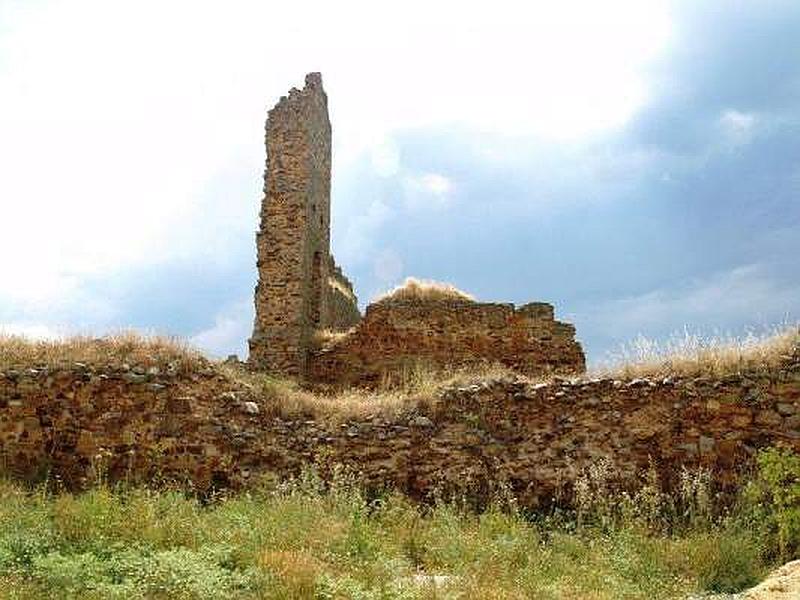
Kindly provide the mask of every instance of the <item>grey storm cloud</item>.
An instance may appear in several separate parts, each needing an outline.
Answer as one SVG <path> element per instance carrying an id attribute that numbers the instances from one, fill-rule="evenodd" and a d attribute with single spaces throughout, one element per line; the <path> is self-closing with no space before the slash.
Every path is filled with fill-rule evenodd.
<path id="1" fill-rule="evenodd" d="M 596 360 L 621 343 L 640 334 L 662 337 L 685 327 L 698 331 L 737 330 L 797 318 L 800 244 L 800 59 L 800 6 L 795 3 L 705 3 L 701 9 L 694 3 L 679 7 L 675 49 L 652 71 L 653 99 L 623 130 L 580 146 L 555 146 L 532 139 L 512 139 L 466 131 L 414 131 L 396 137 L 401 164 L 409 172 L 439 172 L 456 181 L 457 195 L 445 210 L 404 210 L 396 178 L 386 180 L 364 173 L 341 193 L 354 198 L 368 188 L 362 207 L 378 200 L 393 212 L 373 233 L 374 250 L 389 248 L 401 256 L 406 273 L 451 280 L 483 298 L 518 301 L 541 299 L 555 302 L 560 314 L 575 321 L 591 358 Z M 381 287 L 368 261 L 355 260 L 351 269 L 362 290 Z M 488 148 L 514 159 L 496 164 L 485 159 Z M 339 216 L 339 232 L 347 230 L 346 215 Z"/>

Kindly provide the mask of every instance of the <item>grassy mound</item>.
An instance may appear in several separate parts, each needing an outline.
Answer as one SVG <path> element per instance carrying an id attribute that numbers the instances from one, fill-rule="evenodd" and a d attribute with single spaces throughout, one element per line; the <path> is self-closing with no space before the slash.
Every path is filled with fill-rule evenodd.
<path id="1" fill-rule="evenodd" d="M 453 300 L 475 302 L 474 297 L 450 284 L 446 283 L 424 280 L 409 277 L 399 286 L 379 297 L 374 302 L 382 304 L 409 300 L 426 301 L 432 301 Z"/>
<path id="2" fill-rule="evenodd" d="M 337 389 L 329 393 L 305 388 L 295 380 L 247 370 L 237 366 L 222 364 L 218 369 L 239 386 L 250 390 L 264 401 L 263 408 L 278 416 L 297 418 L 303 416 L 330 422 L 342 422 L 352 418 L 361 419 L 370 415 L 391 418 L 423 405 L 430 407 L 438 403 L 441 389 L 456 386 L 462 387 L 493 379 L 525 379 L 510 369 L 501 365 L 491 364 L 461 369 L 440 370 L 427 367 L 423 364 L 418 364 L 384 379 L 376 389 L 353 388 Z"/>

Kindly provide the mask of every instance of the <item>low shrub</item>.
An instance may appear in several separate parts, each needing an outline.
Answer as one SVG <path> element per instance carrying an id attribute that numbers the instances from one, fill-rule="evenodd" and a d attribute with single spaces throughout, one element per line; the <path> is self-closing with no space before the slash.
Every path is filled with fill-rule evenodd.
<path id="1" fill-rule="evenodd" d="M 761 452 L 757 458 L 757 474 L 744 490 L 742 513 L 748 521 L 748 526 L 760 531 L 765 538 L 765 546 L 777 552 L 777 557 L 784 561 L 800 557 L 800 455 L 784 449 L 772 448 Z"/>
<path id="2" fill-rule="evenodd" d="M 451 500 L 420 507 L 398 493 L 363 495 L 353 476 L 342 470 L 326 485 L 311 471 L 297 479 L 210 502 L 168 491 L 99 487 L 79 495 L 59 495 L 0 482 L 0 599 L 11 598 L 366 598 L 592 598 L 597 600 L 683 598 L 696 591 L 734 592 L 752 585 L 780 558 L 792 557 L 797 547 L 797 488 L 800 458 L 784 451 L 770 450 L 759 455 L 757 470 L 738 503 L 728 510 L 712 492 L 706 474 L 686 472 L 674 496 L 663 491 L 654 472 L 644 473 L 640 491 L 627 495 L 615 490 L 612 465 L 601 463 L 584 475 L 577 510 L 527 514 L 501 487 L 483 511 L 474 511 L 469 502 Z"/>

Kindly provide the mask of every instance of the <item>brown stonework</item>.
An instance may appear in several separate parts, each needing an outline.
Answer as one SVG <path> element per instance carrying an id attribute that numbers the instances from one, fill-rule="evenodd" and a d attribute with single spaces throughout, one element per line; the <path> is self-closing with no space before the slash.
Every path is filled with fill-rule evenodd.
<path id="1" fill-rule="evenodd" d="M 338 290 L 331 290 L 331 285 L 344 277 L 334 268 L 330 250 L 331 129 L 327 109 L 327 99 L 319 72 L 307 75 L 303 90 L 293 89 L 269 112 L 266 127 L 267 160 L 260 230 L 257 235 L 257 261 L 259 278 L 255 293 L 256 314 L 253 334 L 250 340 L 250 363 L 257 368 L 294 375 L 304 375 L 314 331 L 319 328 L 336 328 L 340 322 L 349 327 L 358 316 L 354 295 L 347 297 Z M 350 303 L 347 309 L 341 306 Z"/>
<path id="2" fill-rule="evenodd" d="M 376 303 L 369 306 L 363 320 L 354 330 L 313 354 L 309 366 L 309 378 L 313 381 L 326 384 L 368 386 L 379 383 L 383 378 L 418 364 L 426 368 L 463 367 L 483 363 L 498 363 L 533 377 L 554 374 L 575 374 L 585 371 L 585 359 L 581 346 L 575 340 L 575 330 L 572 325 L 555 321 L 553 307 L 544 303 L 532 303 L 516 308 L 511 304 L 478 303 L 467 300 L 424 300 L 408 299 Z"/>
<path id="3" fill-rule="evenodd" d="M 213 485 L 242 488 L 264 477 L 283 480 L 314 464 L 325 477 L 336 463 L 362 473 L 366 483 L 377 487 L 392 486 L 424 500 L 438 489 L 465 487 L 479 494 L 495 481 L 509 484 L 524 506 L 533 506 L 566 492 L 580 471 L 602 459 L 611 461 L 624 481 L 654 465 L 668 488 L 684 467 L 708 467 L 718 485 L 730 490 L 747 470 L 757 449 L 777 444 L 800 452 L 800 351 L 795 351 L 775 368 L 711 378 L 562 381 L 537 385 L 506 378 L 446 389 L 425 405 L 411 406 L 390 418 L 376 414 L 333 424 L 308 415 L 282 416 L 277 399 L 263 398 L 211 366 L 189 374 L 174 375 L 164 371 L 132 378 L 126 369 L 79 365 L 45 369 L 29 368 L 0 372 L 0 473 L 28 480 L 48 476 L 75 488 L 88 484 L 101 473 L 111 481 L 182 481 L 201 491 Z"/>
<path id="4" fill-rule="evenodd" d="M 325 303 L 326 313 L 323 317 L 323 328 L 334 330 L 346 330 L 357 324 L 361 320 L 361 315 L 357 307 L 357 299 L 351 282 L 343 273 L 331 257 L 328 282 L 326 288 L 327 298 Z"/>
<path id="5" fill-rule="evenodd" d="M 267 161 L 260 230 L 257 236 L 258 272 L 259 278 L 255 293 L 256 318 L 250 344 L 250 365 L 256 368 L 306 378 L 322 383 L 370 385 L 386 374 L 407 367 L 410 362 L 421 362 L 434 367 L 461 366 L 478 362 L 498 362 L 532 375 L 583 372 L 584 356 L 571 325 L 554 321 L 552 306 L 536 302 L 516 309 L 511 304 L 477 304 L 469 302 L 429 302 L 377 303 L 367 309 L 367 321 L 334 346 L 316 350 L 313 345 L 315 330 L 346 330 L 358 325 L 361 318 L 352 285 L 330 255 L 331 128 L 320 74 L 308 74 L 303 90 L 292 89 L 269 113 L 266 125 Z"/>
<path id="6" fill-rule="evenodd" d="M 571 325 L 554 321 L 552 306 L 536 302 L 516 309 L 511 304 L 483 304 L 442 301 L 377 303 L 367 309 L 367 321 L 358 327 L 361 317 L 351 283 L 337 267 L 330 252 L 331 128 L 320 74 L 308 74 L 303 90 L 292 89 L 269 113 L 266 125 L 267 161 L 260 230 L 257 236 L 258 272 L 259 278 L 255 293 L 256 314 L 249 359 L 252 367 L 336 385 L 371 385 L 382 377 L 418 361 L 434 367 L 462 366 L 479 362 L 498 362 L 530 375 L 578 373 L 584 371 L 584 356 Z M 345 330 L 355 327 L 354 331 L 335 345 L 317 350 L 313 344 L 316 330 Z"/>

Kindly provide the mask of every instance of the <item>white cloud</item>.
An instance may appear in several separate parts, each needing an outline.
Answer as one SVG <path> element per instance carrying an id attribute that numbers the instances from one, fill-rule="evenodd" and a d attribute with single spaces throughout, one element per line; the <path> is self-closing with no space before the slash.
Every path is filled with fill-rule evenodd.
<path id="1" fill-rule="evenodd" d="M 374 143 L 371 146 L 370 158 L 372 166 L 375 172 L 382 177 L 391 177 L 398 173 L 400 166 L 400 160 L 399 151 L 396 144 L 391 138 L 387 138 Z"/>
<path id="2" fill-rule="evenodd" d="M 382 198 L 369 200 L 360 213 L 350 218 L 343 228 L 343 234 L 340 238 L 333 240 L 334 253 L 339 264 L 355 264 L 363 261 L 374 252 L 380 240 L 376 238 L 376 234 L 395 212 Z"/>
<path id="3" fill-rule="evenodd" d="M 613 338 L 625 331 L 629 338 L 641 333 L 656 331 L 671 324 L 676 330 L 686 326 L 693 328 L 722 323 L 757 323 L 767 326 L 774 326 L 778 321 L 797 319 L 800 315 L 786 313 L 788 307 L 796 307 L 800 301 L 800 285 L 785 285 L 774 280 L 767 269 L 763 265 L 751 264 L 716 273 L 706 278 L 651 291 L 640 295 L 624 298 L 607 303 L 594 310 L 586 318 L 604 329 Z"/>
<path id="4" fill-rule="evenodd" d="M 752 139 L 755 133 L 758 119 L 754 113 L 746 113 L 731 109 L 723 112 L 719 118 L 719 126 L 721 127 L 727 143 L 731 146 L 740 146 L 749 143 Z"/>
<path id="5" fill-rule="evenodd" d="M 740 132 L 745 131 L 749 131 L 755 123 L 755 115 L 749 113 L 745 113 L 734 110 L 728 110 L 723 112 L 720 121 L 723 125 L 734 131 Z"/>
<path id="6" fill-rule="evenodd" d="M 443 196 L 448 194 L 452 191 L 453 187 L 452 181 L 443 175 L 435 173 L 429 173 L 421 177 L 420 182 L 421 186 L 433 195 L 439 196 Z"/>
<path id="7" fill-rule="evenodd" d="M 387 283 L 396 281 L 400 279 L 402 275 L 404 267 L 404 263 L 401 256 L 395 251 L 391 249 L 384 249 L 373 259 L 373 267 L 376 278 L 385 285 Z"/>
<path id="8" fill-rule="evenodd" d="M 450 178 L 438 173 L 429 173 L 421 175 L 408 175 L 403 180 L 405 199 L 405 205 L 408 210 L 415 211 L 428 208 L 443 208 L 449 206 L 453 199 L 454 184 Z"/>
<path id="9" fill-rule="evenodd" d="M 378 142 L 376 168 L 393 177 L 402 169 L 390 141 L 398 130 L 459 122 L 477 130 L 568 139 L 589 136 L 623 124 L 646 99 L 645 67 L 665 48 L 671 29 L 666 3 L 622 0 L 596 5 L 579 1 L 518 3 L 505 1 L 488 6 L 450 2 L 362 3 L 288 2 L 283 3 L 190 1 L 118 3 L 101 0 L 49 1 L 5 0 L 0 7 L 0 257 L 0 314 L 29 313 L 31 302 L 56 315 L 75 315 L 72 306 L 98 305 L 100 322 L 116 311 L 101 297 L 91 298 L 86 283 L 136 268 L 157 269 L 175 260 L 218 261 L 235 237 L 255 230 L 263 155 L 263 121 L 270 106 L 309 70 L 323 71 L 334 129 L 335 177 Z M 380 199 L 353 216 L 353 239 L 343 242 L 345 256 L 356 257 L 376 244 L 370 236 L 391 210 Z M 214 182 L 227 172 L 245 173 L 253 195 L 231 197 L 226 189 L 213 191 Z M 432 174 L 422 185 L 440 199 L 450 194 L 448 183 Z"/>
<path id="10" fill-rule="evenodd" d="M 254 314 L 253 302 L 250 298 L 227 307 L 218 313 L 215 319 L 214 325 L 190 337 L 190 344 L 214 356 L 222 357 L 235 352 L 243 359 L 247 356 L 247 341 L 252 333 Z"/>

